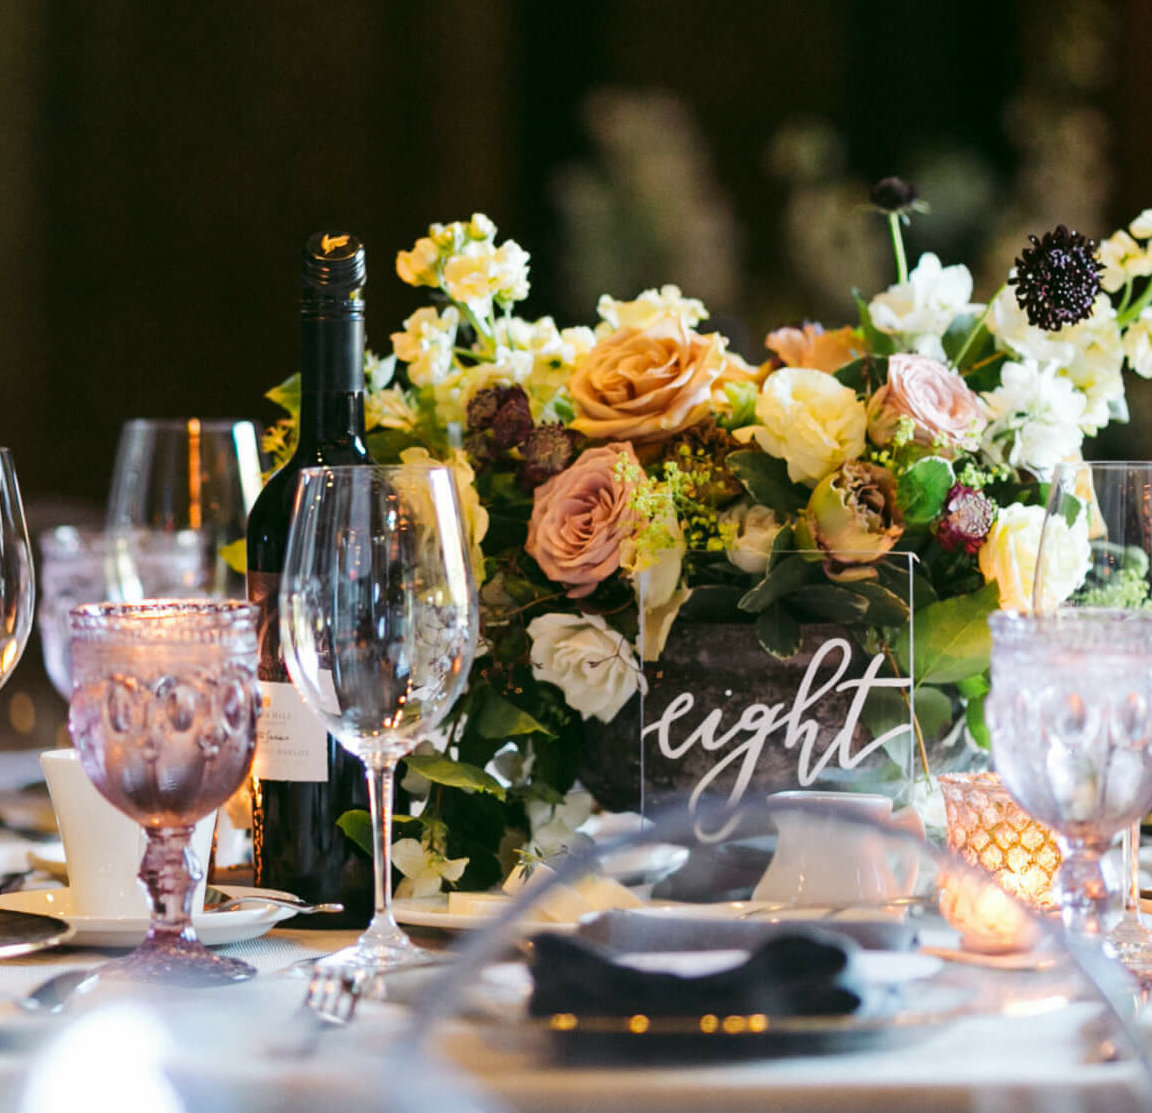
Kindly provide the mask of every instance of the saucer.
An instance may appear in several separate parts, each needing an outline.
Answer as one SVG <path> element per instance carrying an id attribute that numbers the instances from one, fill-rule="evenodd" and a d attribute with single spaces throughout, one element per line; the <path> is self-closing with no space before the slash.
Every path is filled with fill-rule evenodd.
<path id="1" fill-rule="evenodd" d="M 0 909 L 51 916 L 64 921 L 76 930 L 67 943 L 74 945 L 126 948 L 135 947 L 145 939 L 150 919 L 142 916 L 96 916 L 84 915 L 72 912 L 72 893 L 66 888 L 30 890 L 0 895 Z M 270 904 L 253 902 L 230 911 L 218 912 L 206 911 L 193 915 L 193 925 L 200 941 L 210 946 L 243 942 L 265 934 L 275 924 L 294 915 L 292 910 Z M 260 889 L 235 886 L 216 886 L 229 897 L 260 894 Z"/>

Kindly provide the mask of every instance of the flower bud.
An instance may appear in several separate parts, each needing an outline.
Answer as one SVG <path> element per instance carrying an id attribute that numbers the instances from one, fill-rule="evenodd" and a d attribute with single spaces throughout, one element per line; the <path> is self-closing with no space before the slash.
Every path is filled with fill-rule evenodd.
<path id="1" fill-rule="evenodd" d="M 821 550 L 827 558 L 833 572 L 843 573 L 855 566 L 868 565 L 882 558 L 902 535 L 904 526 L 903 517 L 896 503 L 896 482 L 891 473 L 881 467 L 862 461 L 849 461 L 824 479 L 814 488 L 807 507 L 801 514 L 797 524 L 797 540 L 802 547 Z"/>

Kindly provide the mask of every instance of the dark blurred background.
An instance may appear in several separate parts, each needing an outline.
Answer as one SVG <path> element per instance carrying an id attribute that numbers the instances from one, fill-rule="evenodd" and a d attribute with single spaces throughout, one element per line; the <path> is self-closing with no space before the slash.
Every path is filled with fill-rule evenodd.
<path id="1" fill-rule="evenodd" d="M 599 293 L 631 298 L 644 287 L 673 281 L 711 307 L 714 322 L 753 360 L 770 328 L 812 317 L 832 326 L 853 320 L 852 286 L 870 296 L 894 278 L 882 222 L 862 208 L 870 182 L 889 173 L 912 178 L 933 209 L 912 225 L 909 255 L 930 249 L 973 268 L 979 298 L 995 290 L 1026 236 L 1061 222 L 1100 237 L 1152 203 L 1152 78 L 1145 52 L 1152 35 L 1149 0 L 658 0 L 439 0 L 432 4 L 353 0 L 157 4 L 152 0 L 0 0 L 0 442 L 12 446 L 34 526 L 101 511 L 120 424 L 134 416 L 273 417 L 261 394 L 296 368 L 298 251 L 311 231 L 337 226 L 359 233 L 370 249 L 368 341 L 379 349 L 421 298 L 395 278 L 393 259 L 432 223 L 485 212 L 533 255 L 532 294 L 524 315 L 554 314 L 560 324 L 593 323 Z M 1130 383 L 1134 421 L 1095 442 L 1096 455 L 1148 455 L 1145 422 L 1152 400 Z M 0 701 L 0 730 L 11 731 L 13 696 L 40 683 L 35 644 Z M 23 736 L 43 738 L 59 725 L 19 713 Z"/>

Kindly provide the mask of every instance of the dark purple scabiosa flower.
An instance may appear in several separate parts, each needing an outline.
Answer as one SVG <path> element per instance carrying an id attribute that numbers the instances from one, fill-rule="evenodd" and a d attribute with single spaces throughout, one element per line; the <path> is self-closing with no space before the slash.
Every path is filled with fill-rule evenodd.
<path id="1" fill-rule="evenodd" d="M 488 429 L 492 424 L 500 408 L 503 398 L 503 393 L 506 388 L 497 386 L 481 389 L 474 394 L 467 407 L 466 414 L 468 429 L 474 432 L 478 432 Z"/>
<path id="2" fill-rule="evenodd" d="M 506 450 L 522 444 L 532 429 L 533 425 L 528 397 L 523 388 L 517 385 L 509 388 L 497 388 L 506 391 L 491 424 L 491 433 L 499 448 Z"/>
<path id="3" fill-rule="evenodd" d="M 1058 331 L 1064 324 L 1073 325 L 1090 316 L 1100 287 L 1099 271 L 1104 267 L 1095 254 L 1096 243 L 1062 224 L 1039 239 L 1033 235 L 1028 236 L 1032 247 L 1025 248 L 1015 262 L 1014 274 L 1007 280 L 1014 286 L 1018 303 L 1026 313 L 1030 324 L 1048 331 Z"/>
<path id="4" fill-rule="evenodd" d="M 575 457 L 578 437 L 575 432 L 558 423 L 548 423 L 532 428 L 520 446 L 522 459 L 518 474 L 521 486 L 526 490 L 534 488 L 568 467 Z"/>
<path id="5" fill-rule="evenodd" d="M 961 548 L 967 555 L 975 555 L 980 548 L 993 522 L 995 515 L 995 507 L 991 500 L 981 492 L 971 487 L 957 483 L 949 491 L 944 504 L 944 512 L 937 530 L 937 539 L 942 549 L 951 553 Z"/>
<path id="6" fill-rule="evenodd" d="M 886 177 L 875 183 L 870 192 L 870 202 L 873 207 L 886 214 L 897 214 L 902 215 L 920 207 L 918 190 L 913 184 L 897 177 Z"/>

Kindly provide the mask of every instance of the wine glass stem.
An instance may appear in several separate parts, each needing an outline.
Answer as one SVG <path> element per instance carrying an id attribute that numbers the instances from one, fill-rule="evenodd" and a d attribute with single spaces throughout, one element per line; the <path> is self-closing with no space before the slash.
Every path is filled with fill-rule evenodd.
<path id="1" fill-rule="evenodd" d="M 1139 922 L 1140 918 L 1140 865 L 1139 858 L 1140 836 L 1140 824 L 1137 820 L 1126 833 L 1125 864 L 1127 868 L 1125 910 Z"/>
<path id="2" fill-rule="evenodd" d="M 150 937 L 191 935 L 192 901 L 195 887 L 203 875 L 203 871 L 190 846 L 192 826 L 165 828 L 146 828 L 147 845 L 138 877 L 147 888 L 152 906 Z"/>
<path id="3" fill-rule="evenodd" d="M 398 758 L 386 756 L 374 756 L 367 759 L 366 768 L 370 805 L 373 847 L 374 881 L 374 925 L 383 922 L 389 929 L 397 929 L 392 907 L 391 831 L 393 818 L 393 780 Z"/>
<path id="4" fill-rule="evenodd" d="M 1075 936 L 1103 938 L 1114 923 L 1121 909 L 1120 894 L 1110 893 L 1102 869 L 1101 861 L 1108 848 L 1108 840 L 1080 839 L 1062 839 L 1063 862 L 1056 878 L 1062 907 L 1062 917 L 1066 929 Z"/>

